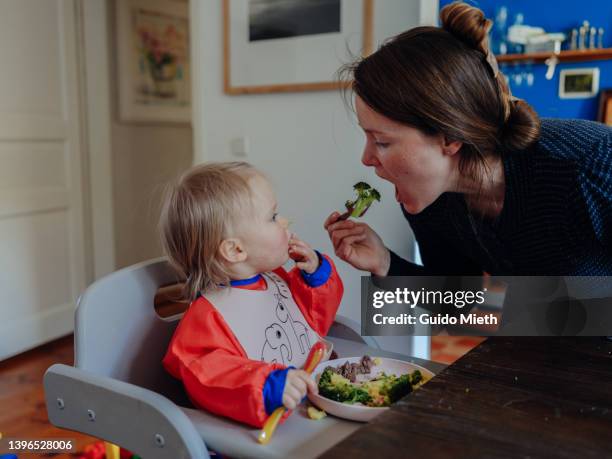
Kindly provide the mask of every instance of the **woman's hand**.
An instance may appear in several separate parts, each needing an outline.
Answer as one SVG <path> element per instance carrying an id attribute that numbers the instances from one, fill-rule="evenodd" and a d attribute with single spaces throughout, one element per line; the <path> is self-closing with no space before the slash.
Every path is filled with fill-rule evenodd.
<path id="1" fill-rule="evenodd" d="M 338 257 L 360 270 L 368 271 L 377 276 L 386 276 L 389 270 L 390 262 L 390 254 L 379 235 L 366 224 L 361 222 L 356 222 L 352 220 L 339 220 L 341 214 L 334 212 L 325 220 L 324 227 L 328 232 L 329 236 L 333 244 L 335 253 Z"/>
<path id="2" fill-rule="evenodd" d="M 289 256 L 296 262 L 296 266 L 307 273 L 310 274 L 314 273 L 319 266 L 319 258 L 317 254 L 310 246 L 300 239 L 294 234 L 292 234 L 289 243 Z"/>
<path id="3" fill-rule="evenodd" d="M 315 394 L 319 392 L 316 383 L 309 374 L 302 370 L 288 370 L 285 385 L 282 397 L 282 403 L 287 409 L 292 410 L 296 408 L 307 393 L 308 392 Z"/>

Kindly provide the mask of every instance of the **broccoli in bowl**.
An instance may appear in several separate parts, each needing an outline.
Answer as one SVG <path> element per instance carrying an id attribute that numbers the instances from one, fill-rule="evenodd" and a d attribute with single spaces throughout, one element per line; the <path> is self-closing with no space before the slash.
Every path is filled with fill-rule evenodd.
<path id="1" fill-rule="evenodd" d="M 371 407 L 387 407 L 410 393 L 424 382 L 421 372 L 417 369 L 411 373 L 398 376 L 382 372 L 373 378 L 362 382 L 353 382 L 338 373 L 337 369 L 327 366 L 321 375 L 318 383 L 319 395 L 337 402 L 350 404 L 359 403 Z"/>

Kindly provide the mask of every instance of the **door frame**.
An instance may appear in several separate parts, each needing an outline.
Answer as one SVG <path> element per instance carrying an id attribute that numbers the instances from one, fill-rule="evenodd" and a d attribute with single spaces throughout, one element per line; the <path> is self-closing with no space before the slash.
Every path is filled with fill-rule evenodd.
<path id="1" fill-rule="evenodd" d="M 87 240 L 86 249 L 89 262 L 87 284 L 116 270 L 115 250 L 112 164 L 112 142 L 111 123 L 112 117 L 111 102 L 109 34 L 109 9 L 108 0 L 76 0 L 78 43 L 78 56 L 81 85 L 80 91 L 81 109 L 83 115 L 82 130 L 82 148 L 84 159 L 84 210 Z"/>

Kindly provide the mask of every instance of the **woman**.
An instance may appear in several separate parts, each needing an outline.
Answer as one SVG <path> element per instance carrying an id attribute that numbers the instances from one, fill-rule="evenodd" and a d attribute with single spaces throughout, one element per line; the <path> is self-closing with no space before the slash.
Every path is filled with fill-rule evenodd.
<path id="1" fill-rule="evenodd" d="M 376 174 L 395 185 L 397 200 L 416 237 L 424 266 L 413 264 L 397 256 L 367 224 L 350 220 L 341 221 L 336 211 L 324 223 L 338 257 L 358 268 L 378 276 L 399 275 L 480 275 L 484 271 L 496 275 L 564 275 L 601 276 L 612 275 L 612 129 L 596 122 L 573 120 L 540 119 L 527 103 L 513 98 L 488 47 L 487 34 L 491 24 L 478 9 L 458 2 L 444 7 L 440 14 L 443 27 L 419 27 L 400 34 L 383 45 L 378 51 L 349 67 L 359 123 L 366 135 L 362 164 L 375 168 Z"/>

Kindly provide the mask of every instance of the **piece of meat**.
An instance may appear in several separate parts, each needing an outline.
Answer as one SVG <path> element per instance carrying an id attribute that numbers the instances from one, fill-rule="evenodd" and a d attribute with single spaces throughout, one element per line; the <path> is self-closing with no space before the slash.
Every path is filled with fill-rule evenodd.
<path id="1" fill-rule="evenodd" d="M 371 373 L 371 369 L 373 365 L 373 361 L 370 356 L 366 355 L 364 355 L 361 360 L 360 365 L 360 373 L 363 374 L 369 374 Z"/>
<path id="2" fill-rule="evenodd" d="M 335 372 L 339 374 L 352 382 L 355 382 L 359 374 L 370 374 L 373 362 L 370 356 L 365 355 L 361 359 L 359 363 L 349 363 L 348 361 L 336 368 Z"/>

